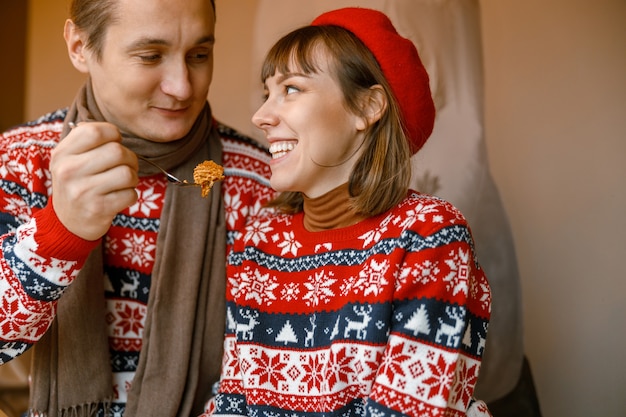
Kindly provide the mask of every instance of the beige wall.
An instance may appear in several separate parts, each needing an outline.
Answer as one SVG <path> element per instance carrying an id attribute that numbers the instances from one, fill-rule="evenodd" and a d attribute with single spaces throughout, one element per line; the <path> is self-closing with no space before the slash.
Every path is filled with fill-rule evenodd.
<path id="1" fill-rule="evenodd" d="M 63 27 L 67 14 L 69 0 L 29 0 L 29 22 L 27 62 L 26 105 L 25 113 L 28 119 L 35 118 L 47 112 L 69 105 L 84 79 L 83 75 L 77 72 L 70 63 L 63 38 Z"/>
<path id="2" fill-rule="evenodd" d="M 623 267 L 626 249 L 626 3 L 622 0 L 483 0 L 482 7 L 486 86 L 486 134 L 491 167 L 511 220 L 520 267 L 525 310 L 527 351 L 533 367 L 543 409 L 547 417 L 572 416 L 626 416 L 626 323 L 626 273 Z"/>
<path id="3" fill-rule="evenodd" d="M 524 299 L 526 344 L 545 417 L 576 416 L 623 416 L 626 411 L 626 366 L 623 353 L 626 348 L 626 275 L 622 266 L 626 251 L 626 4 L 622 0 L 481 0 L 484 43 L 487 143 L 491 167 L 510 217 L 518 253 Z M 30 0 L 31 8 L 26 115 L 31 118 L 69 103 L 82 79 L 68 64 L 61 34 L 67 0 Z M 249 132 L 249 50 L 236 39 L 249 36 L 256 0 L 225 0 L 218 3 L 216 70 L 210 98 L 218 118 Z"/>

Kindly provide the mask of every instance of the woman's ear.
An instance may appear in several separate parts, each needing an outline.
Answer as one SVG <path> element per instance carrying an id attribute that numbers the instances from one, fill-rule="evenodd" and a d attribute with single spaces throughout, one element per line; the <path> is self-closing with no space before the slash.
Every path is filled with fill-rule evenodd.
<path id="1" fill-rule="evenodd" d="M 363 117 L 362 119 L 363 125 L 358 128 L 363 130 L 375 123 L 380 119 L 386 110 L 388 105 L 387 98 L 381 85 L 377 84 L 372 86 L 371 86 L 367 92 L 363 94 L 361 104 Z"/>
<path id="2" fill-rule="evenodd" d="M 64 36 L 70 60 L 75 68 L 82 73 L 88 73 L 89 71 L 85 54 L 87 52 L 85 46 L 86 40 L 83 38 L 86 36 L 74 23 L 71 19 L 67 19 L 64 28 Z"/>

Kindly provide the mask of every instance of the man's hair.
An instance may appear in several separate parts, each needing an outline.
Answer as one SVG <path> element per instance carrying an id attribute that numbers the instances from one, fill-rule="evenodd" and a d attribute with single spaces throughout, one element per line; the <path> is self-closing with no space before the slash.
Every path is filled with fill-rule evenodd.
<path id="1" fill-rule="evenodd" d="M 99 60 L 102 56 L 104 38 L 106 34 L 106 30 L 118 17 L 117 12 L 118 0 L 72 0 L 70 7 L 70 17 L 76 26 L 87 33 L 87 39 L 85 47 L 93 51 Z M 211 4 L 215 14 L 215 0 L 211 0 Z"/>
<path id="2" fill-rule="evenodd" d="M 346 108 L 358 115 L 363 115 L 360 103 L 364 96 L 370 92 L 370 86 L 381 85 L 387 100 L 387 106 L 381 118 L 366 129 L 362 152 L 351 173 L 349 180 L 349 187 L 352 207 L 360 214 L 371 216 L 385 212 L 397 204 L 405 197 L 408 190 L 411 174 L 411 151 L 403 129 L 400 110 L 389 85 L 381 69 L 371 51 L 351 32 L 336 26 L 305 26 L 286 35 L 276 43 L 268 53 L 263 64 L 261 75 L 262 83 L 277 72 L 284 73 L 297 70 L 307 74 L 320 72 L 319 52 L 323 51 L 330 56 L 329 67 L 333 75 L 338 82 L 344 96 Z M 270 205 L 278 208 L 287 213 L 294 213 L 302 210 L 303 198 L 300 192 L 282 192 Z"/>

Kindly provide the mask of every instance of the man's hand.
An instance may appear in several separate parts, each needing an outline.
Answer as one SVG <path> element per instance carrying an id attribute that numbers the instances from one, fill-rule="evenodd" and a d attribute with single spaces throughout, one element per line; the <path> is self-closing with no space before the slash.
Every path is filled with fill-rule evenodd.
<path id="1" fill-rule="evenodd" d="M 69 231 L 86 240 L 96 240 L 106 234 L 116 214 L 137 201 L 136 186 L 138 182 L 138 164 L 136 155 L 121 144 L 121 134 L 115 125 L 102 122 L 90 122 L 77 125 L 58 145 L 52 152 L 50 165 L 52 180 L 53 207 L 58 218 Z"/>

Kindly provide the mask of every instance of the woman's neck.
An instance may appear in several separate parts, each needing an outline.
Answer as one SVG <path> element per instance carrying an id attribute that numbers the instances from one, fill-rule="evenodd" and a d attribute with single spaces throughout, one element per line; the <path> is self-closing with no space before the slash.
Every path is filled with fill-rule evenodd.
<path id="1" fill-rule="evenodd" d="M 347 183 L 346 183 L 317 198 L 308 198 L 304 196 L 303 208 L 304 214 L 304 227 L 308 230 L 313 232 L 346 227 L 357 223 L 365 218 L 363 215 L 356 213 L 350 204 L 350 197 Z"/>

